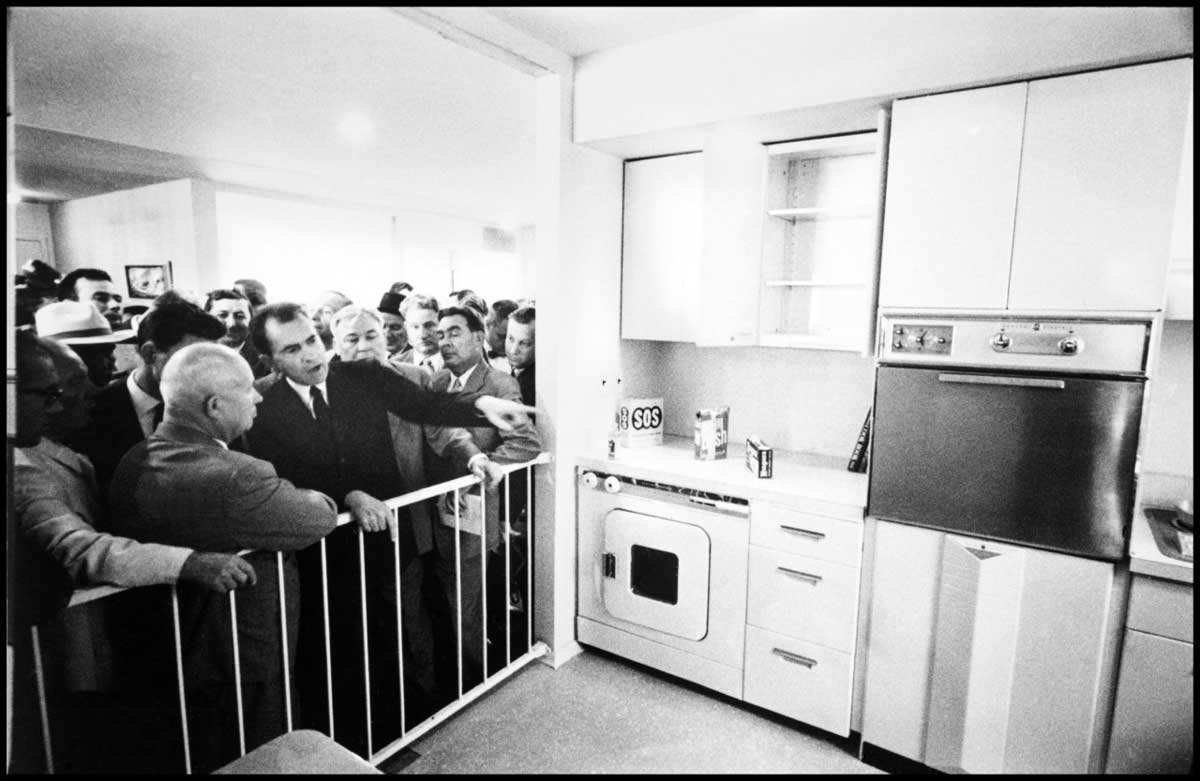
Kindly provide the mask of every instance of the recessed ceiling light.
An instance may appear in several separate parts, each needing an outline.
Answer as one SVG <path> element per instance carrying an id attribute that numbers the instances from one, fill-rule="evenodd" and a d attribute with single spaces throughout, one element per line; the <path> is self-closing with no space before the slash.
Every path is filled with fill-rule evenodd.
<path id="1" fill-rule="evenodd" d="M 346 113 L 338 124 L 338 132 L 342 139 L 354 144 L 361 144 L 370 140 L 374 135 L 374 124 L 363 112 L 352 111 Z"/>

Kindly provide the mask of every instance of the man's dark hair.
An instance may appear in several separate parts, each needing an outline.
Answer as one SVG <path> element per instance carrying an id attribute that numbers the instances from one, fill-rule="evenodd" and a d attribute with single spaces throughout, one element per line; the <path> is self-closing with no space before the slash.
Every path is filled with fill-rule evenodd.
<path id="1" fill-rule="evenodd" d="M 414 289 L 412 285 L 403 281 L 399 281 L 392 284 L 390 288 L 390 292 L 403 295 L 412 292 Z"/>
<path id="2" fill-rule="evenodd" d="M 289 323 L 301 317 L 309 318 L 307 311 L 301 304 L 290 302 L 277 302 L 265 306 L 256 313 L 251 320 L 250 327 L 250 339 L 256 350 L 261 354 L 269 357 L 273 355 L 272 347 L 265 332 L 266 320 L 272 319 L 282 324 Z"/>
<path id="3" fill-rule="evenodd" d="M 395 315 L 402 316 L 400 310 L 400 306 L 406 297 L 404 295 L 386 291 L 383 295 L 377 308 L 378 311 Z"/>
<path id="4" fill-rule="evenodd" d="M 519 308 L 515 301 L 504 299 L 493 302 L 491 309 L 491 313 L 494 320 L 499 321 L 503 321 Z"/>
<path id="5" fill-rule="evenodd" d="M 235 280 L 233 284 L 236 286 L 241 286 L 245 291 L 246 297 L 254 308 L 261 307 L 267 303 L 265 294 L 266 290 L 265 285 L 258 280 L 249 278 Z"/>
<path id="6" fill-rule="evenodd" d="M 483 332 L 485 328 L 479 314 L 474 308 L 467 306 L 453 306 L 441 309 L 438 313 L 438 319 L 440 320 L 446 317 L 455 316 L 460 316 L 464 318 L 470 331 L 475 332 Z"/>
<path id="7" fill-rule="evenodd" d="M 208 292 L 204 307 L 204 312 L 210 312 L 215 301 L 220 300 L 232 299 L 245 300 L 249 302 L 249 298 L 236 289 L 216 289 Z"/>
<path id="8" fill-rule="evenodd" d="M 58 297 L 60 301 L 76 299 L 75 285 L 80 278 L 98 282 L 103 281 L 112 282 L 111 276 L 103 270 L 90 268 L 79 268 L 70 272 L 61 279 L 58 286 Z"/>
<path id="9" fill-rule="evenodd" d="M 525 306 L 514 310 L 509 316 L 509 320 L 525 325 L 529 325 L 535 323 L 535 307 L 531 306 Z"/>
<path id="10" fill-rule="evenodd" d="M 169 291 L 156 298 L 151 308 L 143 317 L 138 328 L 136 340 L 139 347 L 147 342 L 152 342 L 158 351 L 166 351 L 175 347 L 187 336 L 194 336 L 202 339 L 214 341 L 224 336 L 226 331 L 224 324 L 214 316 L 208 314 L 194 303 L 185 299 L 174 291 Z"/>

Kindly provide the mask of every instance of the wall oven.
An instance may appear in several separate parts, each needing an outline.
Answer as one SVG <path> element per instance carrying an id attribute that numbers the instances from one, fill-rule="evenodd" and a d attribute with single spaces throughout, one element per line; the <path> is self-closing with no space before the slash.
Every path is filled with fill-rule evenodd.
<path id="1" fill-rule="evenodd" d="M 945 318 L 904 315 L 883 316 L 877 370 L 868 514 L 877 518 L 1109 561 L 1123 558 L 1134 504 L 1135 468 L 1151 321 L 1013 317 Z"/>

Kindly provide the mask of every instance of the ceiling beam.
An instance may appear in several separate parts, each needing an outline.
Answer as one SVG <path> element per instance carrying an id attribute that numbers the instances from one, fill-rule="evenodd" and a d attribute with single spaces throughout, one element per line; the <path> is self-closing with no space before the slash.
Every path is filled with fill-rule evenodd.
<path id="1" fill-rule="evenodd" d="M 431 30 L 446 39 L 535 77 L 553 73 L 571 75 L 574 60 L 564 52 L 533 37 L 491 14 L 481 7 L 389 7 L 388 10 Z"/>

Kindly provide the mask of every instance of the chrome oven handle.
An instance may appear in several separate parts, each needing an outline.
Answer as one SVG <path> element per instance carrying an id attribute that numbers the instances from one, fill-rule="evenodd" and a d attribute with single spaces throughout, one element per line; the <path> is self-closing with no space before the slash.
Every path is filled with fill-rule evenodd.
<path id="1" fill-rule="evenodd" d="M 1006 386 L 1012 386 L 1061 390 L 1065 389 L 1065 381 L 1059 380 L 989 375 L 973 375 L 939 374 L 937 379 L 941 382 L 963 384 Z"/>
<path id="2" fill-rule="evenodd" d="M 792 569 L 782 566 L 777 566 L 777 571 L 796 578 L 808 581 L 814 584 L 818 583 L 823 580 L 822 576 Z"/>
<path id="3" fill-rule="evenodd" d="M 808 537 L 815 540 L 819 540 L 824 539 L 826 535 L 823 533 L 786 525 L 780 523 L 779 528 L 784 531 L 795 534 Z"/>
<path id="4" fill-rule="evenodd" d="M 798 664 L 810 669 L 814 667 L 818 664 L 817 660 L 778 648 L 773 648 L 772 653 L 791 663 Z"/>

